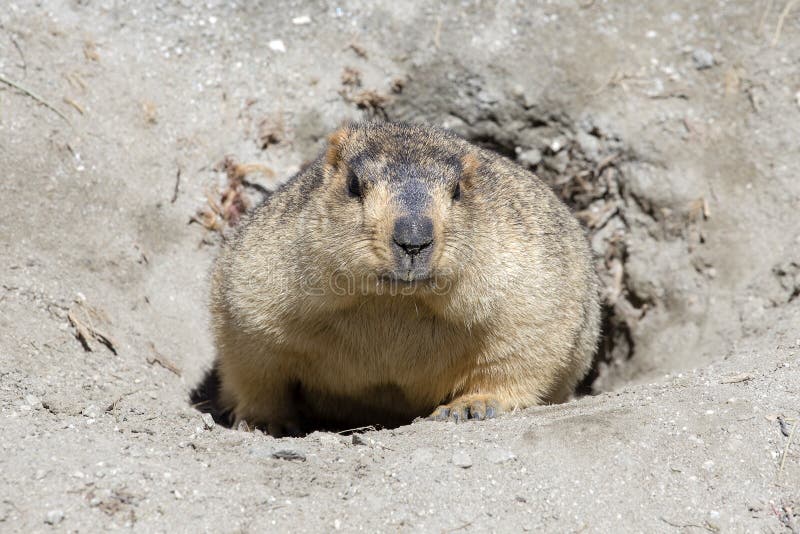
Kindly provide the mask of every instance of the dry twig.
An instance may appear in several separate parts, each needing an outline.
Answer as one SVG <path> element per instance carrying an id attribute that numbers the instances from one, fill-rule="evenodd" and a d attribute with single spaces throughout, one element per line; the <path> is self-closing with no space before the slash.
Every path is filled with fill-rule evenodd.
<path id="1" fill-rule="evenodd" d="M 438 17 L 434 32 L 433 41 L 436 49 L 439 49 L 441 46 L 441 32 L 443 24 L 443 21 L 441 17 Z"/>
<path id="2" fill-rule="evenodd" d="M 72 107 L 76 110 L 82 115 L 86 114 L 84 108 L 75 101 L 72 99 L 68 97 L 64 97 L 63 100 L 64 102 Z"/>
<path id="3" fill-rule="evenodd" d="M 273 116 L 262 119 L 258 126 L 258 142 L 261 149 L 265 150 L 271 145 L 281 143 L 286 136 L 286 128 L 283 114 L 279 112 Z"/>
<path id="4" fill-rule="evenodd" d="M 94 340 L 106 346 L 113 354 L 117 354 L 117 344 L 111 336 L 98 329 L 94 322 L 104 319 L 100 312 L 82 303 L 78 302 L 77 304 L 68 310 L 67 317 L 69 322 L 76 330 L 75 335 L 85 350 L 88 352 L 94 351 L 89 341 Z M 79 318 L 77 310 L 82 310 L 82 318 Z"/>
<path id="5" fill-rule="evenodd" d="M 96 44 L 95 42 L 88 40 L 85 41 L 83 51 L 85 58 L 91 61 L 99 61 L 100 57 L 97 51 Z"/>
<path id="6" fill-rule="evenodd" d="M 0 82 L 1 82 L 23 93 L 46 107 L 55 113 L 66 122 L 71 125 L 69 119 L 56 108 L 46 100 L 20 84 L 0 75 Z"/>
<path id="7" fill-rule="evenodd" d="M 721 384 L 727 384 L 738 383 L 748 381 L 754 378 L 753 374 L 747 373 L 742 373 L 725 378 L 720 381 Z"/>
<path id="8" fill-rule="evenodd" d="M 343 70 L 341 76 L 341 81 L 342 85 L 347 86 L 357 87 L 361 86 L 362 82 L 361 73 L 357 68 L 345 66 Z"/>
<path id="9" fill-rule="evenodd" d="M 258 184 L 246 180 L 246 176 L 253 173 L 259 173 L 271 179 L 275 177 L 274 171 L 266 165 L 258 163 L 242 164 L 236 162 L 233 157 L 227 156 L 215 170 L 226 171 L 227 181 L 224 190 L 206 191 L 207 206 L 198 210 L 195 216 L 190 217 L 190 223 L 198 223 L 208 230 L 213 231 L 221 231 L 226 226 L 235 226 L 239 221 L 241 217 L 250 207 L 250 202 L 244 194 L 244 188 L 248 187 L 256 190 L 263 194 L 269 192 L 266 188 Z"/>
<path id="10" fill-rule="evenodd" d="M 784 8 L 780 14 L 778 20 L 775 32 L 771 44 L 772 47 L 775 47 L 779 41 L 781 33 L 785 20 L 791 11 L 796 5 L 800 0 L 788 0 Z"/>
<path id="11" fill-rule="evenodd" d="M 19 54 L 22 61 L 21 67 L 26 74 L 27 72 L 27 62 L 24 55 L 23 51 L 21 47 L 13 36 L 14 35 L 9 35 L 9 38 Z"/>
<path id="12" fill-rule="evenodd" d="M 707 530 L 711 532 L 716 532 L 717 529 L 712 528 L 707 525 L 703 525 L 691 523 L 679 523 L 671 521 L 662 516 L 658 518 L 665 523 L 671 526 L 678 528 L 688 528 L 690 527 L 703 529 Z"/>
<path id="13" fill-rule="evenodd" d="M 175 203 L 178 197 L 182 171 L 179 166 L 176 173 L 176 178 L 172 197 L 171 197 L 170 201 L 171 205 Z"/>
<path id="14" fill-rule="evenodd" d="M 157 364 L 179 377 L 181 376 L 181 371 L 179 367 L 167 358 L 158 352 L 154 344 L 150 341 L 149 346 L 152 352 L 152 356 L 148 357 L 147 361 L 149 365 Z"/>
<path id="15" fill-rule="evenodd" d="M 792 430 L 789 436 L 788 441 L 784 449 L 777 476 L 780 477 L 783 470 L 788 452 L 791 446 L 797 429 L 798 423 L 796 420 L 792 427 Z"/>
<path id="16" fill-rule="evenodd" d="M 142 389 L 137 389 L 120 395 L 106 407 L 105 411 L 110 412 L 114 411 L 119 403 L 124 398 L 132 395 L 138 393 Z"/>
<path id="17" fill-rule="evenodd" d="M 367 52 L 365 48 L 356 42 L 355 36 L 352 41 L 347 46 L 360 57 L 363 58 L 367 58 Z"/>

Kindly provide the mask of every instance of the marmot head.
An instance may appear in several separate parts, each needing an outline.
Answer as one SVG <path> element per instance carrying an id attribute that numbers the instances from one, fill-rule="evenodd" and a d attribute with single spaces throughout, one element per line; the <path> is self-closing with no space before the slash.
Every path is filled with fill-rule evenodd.
<path id="1" fill-rule="evenodd" d="M 471 198 L 477 175 L 479 161 L 476 149 L 452 133 L 427 127 L 398 123 L 358 123 L 345 126 L 330 136 L 323 164 L 324 188 L 322 206 L 328 234 L 336 235 L 335 256 L 331 258 L 340 273 L 352 278 L 360 289 L 379 288 L 392 284 L 407 290 L 442 290 L 454 282 L 460 268 L 469 263 L 472 245 L 465 236 L 474 224 L 475 199 Z"/>

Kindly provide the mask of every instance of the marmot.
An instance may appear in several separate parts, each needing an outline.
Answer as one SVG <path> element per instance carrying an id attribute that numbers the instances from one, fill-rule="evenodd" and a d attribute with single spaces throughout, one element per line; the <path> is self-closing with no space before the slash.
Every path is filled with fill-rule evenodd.
<path id="1" fill-rule="evenodd" d="M 218 257 L 212 277 L 211 313 L 217 352 L 214 368 L 193 398 L 210 397 L 216 409 L 277 436 L 300 434 L 313 429 L 405 424 L 420 416 L 457 421 L 490 418 L 510 409 L 565 401 L 590 367 L 598 336 L 600 315 L 597 279 L 584 231 L 565 205 L 536 176 L 506 158 L 476 146 L 450 132 L 417 124 L 368 122 L 348 124 L 330 136 L 321 157 L 268 196 L 245 221 Z"/>

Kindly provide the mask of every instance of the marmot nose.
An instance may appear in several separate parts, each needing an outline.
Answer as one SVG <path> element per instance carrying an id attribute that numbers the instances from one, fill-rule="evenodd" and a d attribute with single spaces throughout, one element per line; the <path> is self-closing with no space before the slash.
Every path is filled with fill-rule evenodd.
<path id="1" fill-rule="evenodd" d="M 424 249 L 431 245 L 433 238 L 433 222 L 431 218 L 422 216 L 403 216 L 396 219 L 393 238 L 396 245 L 403 249 L 404 252 L 410 256 L 416 256 Z"/>

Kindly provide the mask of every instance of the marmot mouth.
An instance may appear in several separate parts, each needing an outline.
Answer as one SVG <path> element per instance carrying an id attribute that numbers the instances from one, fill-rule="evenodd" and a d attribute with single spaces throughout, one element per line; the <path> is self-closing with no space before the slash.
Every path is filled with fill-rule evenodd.
<path id="1" fill-rule="evenodd" d="M 455 280 L 441 273 L 433 271 L 414 271 L 404 270 L 399 272 L 395 271 L 390 271 L 382 273 L 378 278 L 381 282 L 379 291 L 388 291 L 393 294 L 397 291 L 405 294 L 407 292 L 419 292 L 427 294 L 437 294 L 442 295 L 447 293 L 454 288 Z"/>
<path id="2" fill-rule="evenodd" d="M 431 273 L 415 273 L 412 271 L 403 271 L 399 273 L 394 272 L 383 273 L 380 277 L 380 279 L 385 282 L 396 284 L 403 286 L 414 286 L 422 284 L 426 285 L 433 280 Z"/>

